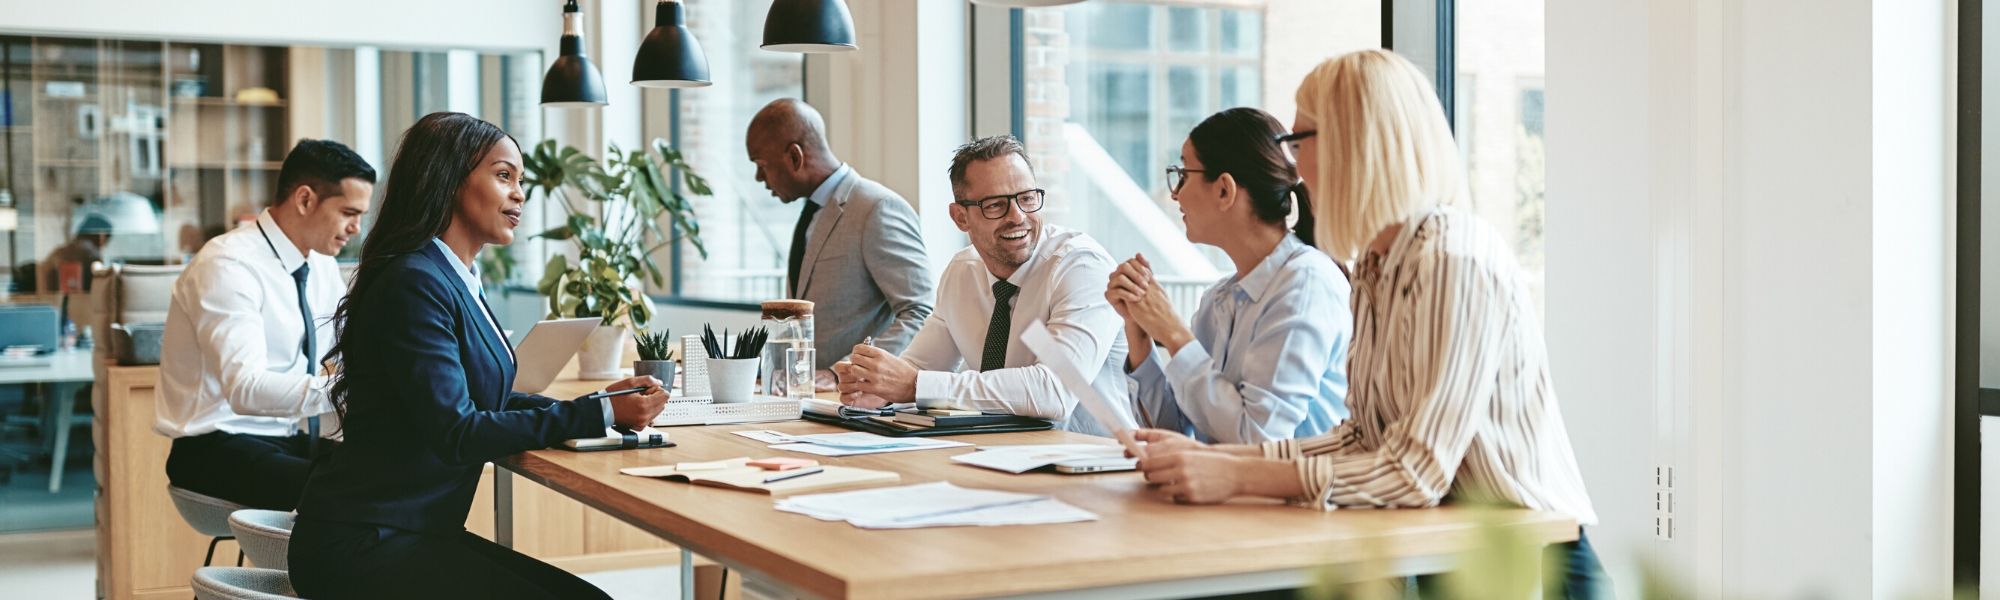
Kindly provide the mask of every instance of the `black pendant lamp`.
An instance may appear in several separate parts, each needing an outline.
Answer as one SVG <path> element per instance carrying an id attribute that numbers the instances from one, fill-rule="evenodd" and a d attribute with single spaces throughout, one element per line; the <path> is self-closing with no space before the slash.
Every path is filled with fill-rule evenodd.
<path id="1" fill-rule="evenodd" d="M 585 53 L 578 20 L 580 9 L 576 0 L 568 0 L 564 8 L 564 28 L 560 43 L 560 55 L 550 67 L 543 81 L 541 104 L 546 107 L 595 107 L 607 105 L 608 100 L 601 74 Z"/>
<path id="2" fill-rule="evenodd" d="M 766 18 L 762 48 L 770 51 L 809 53 L 832 53 L 858 50 L 852 16 L 843 0 L 775 0 Z"/>
<path id="3" fill-rule="evenodd" d="M 703 50 L 696 38 L 686 25 L 684 8 L 678 0 L 660 0 L 656 7 L 656 25 L 643 40 L 634 61 L 632 83 L 637 86 L 657 88 L 683 88 L 706 87 L 712 85 L 707 59 Z"/>

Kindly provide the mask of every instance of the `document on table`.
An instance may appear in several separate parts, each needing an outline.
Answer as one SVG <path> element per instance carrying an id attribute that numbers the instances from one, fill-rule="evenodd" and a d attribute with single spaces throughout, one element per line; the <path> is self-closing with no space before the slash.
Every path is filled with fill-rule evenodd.
<path id="1" fill-rule="evenodd" d="M 1106 397 L 1099 391 L 1090 385 L 1091 381 L 1072 364 L 1059 360 L 1045 360 L 1040 363 L 1050 368 L 1065 387 L 1078 397 L 1079 403 L 1090 415 L 1114 433 L 1139 427 L 1137 423 L 1129 413 L 1124 410 L 1126 403 Z M 1061 352 L 1061 348 L 1041 321 L 1037 320 L 1030 323 L 1020 337 L 1022 341 L 1036 356 L 1054 356 Z"/>
<path id="2" fill-rule="evenodd" d="M 945 481 L 926 484 L 799 496 L 779 500 L 774 504 L 777 510 L 800 514 L 827 521 L 844 521 L 863 529 L 893 529 L 953 526 L 991 526 L 1079 522 L 1099 519 L 1098 515 L 1048 496 L 991 490 L 960 488 Z"/>
<path id="3" fill-rule="evenodd" d="M 1058 444 L 1054 445 L 1006 445 L 980 446 L 980 451 L 952 456 L 951 461 L 1016 474 L 1022 473 L 1067 460 L 1110 458 L 1123 458 L 1125 451 L 1123 447 L 1091 444 Z"/>
<path id="4" fill-rule="evenodd" d="M 924 438 L 894 438 L 863 432 L 793 435 L 767 430 L 747 430 L 732 432 L 737 435 L 774 445 L 770 448 L 832 457 L 970 446 L 968 443 Z"/>

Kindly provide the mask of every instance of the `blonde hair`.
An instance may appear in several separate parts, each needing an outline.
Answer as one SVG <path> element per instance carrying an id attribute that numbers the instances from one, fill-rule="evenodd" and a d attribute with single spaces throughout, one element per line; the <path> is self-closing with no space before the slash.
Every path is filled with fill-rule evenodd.
<path id="1" fill-rule="evenodd" d="M 1358 51 L 1325 60 L 1308 75 L 1296 91 L 1297 112 L 1316 123 L 1317 134 L 1307 142 L 1317 144 L 1317 178 L 1311 182 L 1316 245 L 1338 261 L 1353 261 L 1380 231 L 1436 206 L 1464 203 L 1468 196 L 1462 159 L 1432 85 L 1413 63 L 1391 52 L 1379 49 Z"/>

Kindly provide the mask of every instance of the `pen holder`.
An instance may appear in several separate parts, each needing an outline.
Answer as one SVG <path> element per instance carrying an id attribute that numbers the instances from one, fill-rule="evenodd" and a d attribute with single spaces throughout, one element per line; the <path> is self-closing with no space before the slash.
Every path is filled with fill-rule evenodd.
<path id="1" fill-rule="evenodd" d="M 676 363 L 671 360 L 639 360 L 633 362 L 634 376 L 651 376 L 661 381 L 664 387 L 672 388 L 675 381 L 676 369 Z"/>
<path id="2" fill-rule="evenodd" d="M 755 358 L 741 359 L 730 359 L 708 358 L 706 362 L 711 396 L 716 403 L 738 403 L 751 401 L 759 361 Z"/>

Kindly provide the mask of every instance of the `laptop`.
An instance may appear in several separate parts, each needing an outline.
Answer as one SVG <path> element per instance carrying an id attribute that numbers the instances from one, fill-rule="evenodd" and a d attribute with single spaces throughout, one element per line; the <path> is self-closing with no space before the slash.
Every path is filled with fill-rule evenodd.
<path id="1" fill-rule="evenodd" d="M 601 318 L 582 318 L 549 320 L 537 322 L 514 352 L 518 362 L 513 391 L 524 393 L 537 393 L 546 389 L 579 350 L 587 337 L 600 324 Z"/>

